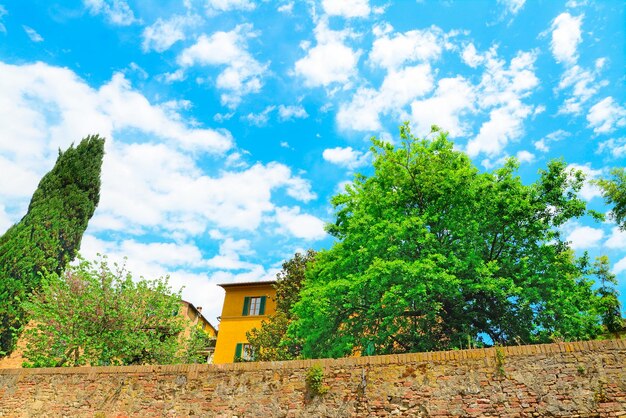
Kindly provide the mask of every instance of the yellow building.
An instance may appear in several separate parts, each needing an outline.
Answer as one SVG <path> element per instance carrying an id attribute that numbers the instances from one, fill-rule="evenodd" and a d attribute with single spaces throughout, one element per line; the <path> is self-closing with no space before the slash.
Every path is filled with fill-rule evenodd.
<path id="1" fill-rule="evenodd" d="M 252 359 L 253 355 L 247 341 L 246 332 L 261 326 L 261 322 L 276 311 L 274 281 L 266 281 L 262 282 L 232 283 L 219 285 L 226 291 L 214 356 L 213 363 L 217 364 L 234 362 L 237 357 L 243 360 Z"/>

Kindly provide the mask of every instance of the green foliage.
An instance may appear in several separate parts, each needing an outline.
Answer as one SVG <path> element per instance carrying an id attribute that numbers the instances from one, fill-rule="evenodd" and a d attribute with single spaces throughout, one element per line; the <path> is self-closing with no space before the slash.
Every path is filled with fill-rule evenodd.
<path id="1" fill-rule="evenodd" d="M 180 295 L 171 292 L 166 279 L 134 281 L 124 267 L 115 265 L 111 269 L 104 258 L 95 263 L 81 260 L 77 265 L 70 265 L 63 274 L 49 273 L 44 276 L 41 288 L 34 293 L 32 299 L 23 303 L 23 308 L 29 312 L 32 319 L 31 326 L 23 333 L 27 346 L 23 356 L 28 360 L 25 366 L 34 367 L 48 367 L 96 365 L 167 364 L 180 361 L 177 354 L 184 350 L 178 337 L 184 327 L 183 318 L 178 313 L 180 306 Z"/>
<path id="2" fill-rule="evenodd" d="M 622 168 L 616 168 L 611 171 L 611 177 L 607 179 L 601 179 L 595 182 L 602 190 L 606 202 L 613 207 L 611 214 L 619 226 L 621 230 L 626 231 L 626 169 Z"/>
<path id="3" fill-rule="evenodd" d="M 293 306 L 300 298 L 300 290 L 304 283 L 307 266 L 313 263 L 316 252 L 309 249 L 305 254 L 296 253 L 293 258 L 283 263 L 282 269 L 277 275 L 277 281 L 275 286 L 277 311 L 261 324 L 261 328 L 255 328 L 247 333 L 248 340 L 257 354 L 256 361 L 268 361 L 291 360 L 300 356 L 300 344 L 296 341 L 287 337 L 287 329 L 292 320 L 291 312 Z"/>
<path id="4" fill-rule="evenodd" d="M 215 347 L 216 339 L 212 337 L 207 333 L 198 327 L 194 327 L 190 333 L 189 339 L 185 345 L 184 353 L 180 360 L 181 363 L 189 364 L 191 363 L 198 364 L 207 363 L 208 356 L 210 347 Z"/>
<path id="5" fill-rule="evenodd" d="M 322 367 L 319 365 L 315 365 L 310 367 L 307 371 L 305 378 L 308 398 L 312 399 L 318 396 L 321 396 L 328 392 L 329 388 L 323 384 L 324 374 Z"/>
<path id="6" fill-rule="evenodd" d="M 621 315 L 621 305 L 618 298 L 618 294 L 615 288 L 617 284 L 616 276 L 610 270 L 610 264 L 607 256 L 596 257 L 596 261 L 593 266 L 594 272 L 598 278 L 600 285 L 596 292 L 600 299 L 599 304 L 600 314 L 602 318 L 602 322 L 608 332 L 617 333 L 623 329 L 623 321 Z"/>
<path id="7" fill-rule="evenodd" d="M 289 327 L 289 337 L 302 343 L 303 357 L 336 357 L 354 354 L 374 345 L 373 351 L 378 354 L 452 349 L 489 343 L 512 344 L 547 342 L 556 339 L 591 339 L 601 331 L 598 310 L 600 297 L 592 290 L 592 271 L 584 259 L 576 259 L 558 229 L 567 221 L 587 214 L 585 202 L 577 196 L 585 178 L 580 171 L 568 171 L 564 161 L 551 161 L 534 184 L 524 185 L 517 174 L 517 162 L 512 158 L 502 167 L 490 173 L 481 173 L 464 153 L 454 149 L 445 132 L 437 131 L 432 139 L 415 139 L 406 124 L 400 128 L 401 144 L 397 146 L 373 139 L 374 173 L 371 177 L 356 175 L 353 184 L 332 199 L 337 220 L 326 228 L 338 240 L 331 249 L 318 253 L 292 311 L 296 319 Z"/>
<path id="8" fill-rule="evenodd" d="M 21 309 L 21 303 L 35 290 L 39 288 L 42 273 L 49 272 L 60 274 L 65 267 L 76 255 L 85 229 L 99 201 L 101 168 L 104 151 L 104 139 L 96 135 L 85 137 L 76 148 L 72 146 L 64 152 L 60 152 L 54 168 L 43 177 L 33 195 L 26 215 L 16 224 L 11 227 L 0 239 L 0 354 L 10 352 L 25 322 L 25 313 Z"/>

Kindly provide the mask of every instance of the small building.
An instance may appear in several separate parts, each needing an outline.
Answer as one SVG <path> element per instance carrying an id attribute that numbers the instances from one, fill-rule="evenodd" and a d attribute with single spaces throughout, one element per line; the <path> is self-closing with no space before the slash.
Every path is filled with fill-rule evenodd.
<path id="1" fill-rule="evenodd" d="M 217 329 L 202 315 L 202 307 L 198 306 L 198 307 L 187 301 L 181 300 L 180 314 L 184 315 L 187 325 L 181 335 L 182 339 L 188 339 L 190 336 L 193 328 L 195 327 L 199 328 L 209 336 L 212 341 L 210 345 L 205 348 L 202 353 L 203 357 L 205 358 L 207 363 L 212 363 L 215 346 L 215 341 L 217 337 Z"/>
<path id="2" fill-rule="evenodd" d="M 226 291 L 220 322 L 219 329 L 213 361 L 214 364 L 230 363 L 241 360 L 252 360 L 254 355 L 247 340 L 246 333 L 254 328 L 259 328 L 263 320 L 268 318 L 268 315 L 274 314 L 276 310 L 275 298 L 276 292 L 274 286 L 276 281 L 255 282 L 219 284 Z"/>

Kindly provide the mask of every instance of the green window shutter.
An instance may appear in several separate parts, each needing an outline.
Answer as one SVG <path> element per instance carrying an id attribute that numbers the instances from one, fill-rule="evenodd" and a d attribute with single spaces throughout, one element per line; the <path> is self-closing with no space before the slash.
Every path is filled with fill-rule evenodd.
<path id="1" fill-rule="evenodd" d="M 244 302 L 242 316 L 247 316 L 249 315 L 249 311 L 250 297 L 246 296 L 244 299 Z"/>
<path id="2" fill-rule="evenodd" d="M 266 300 L 266 296 L 262 296 L 260 302 L 260 306 L 259 315 L 264 315 L 265 311 Z"/>
<path id="3" fill-rule="evenodd" d="M 234 360 L 235 361 L 241 360 L 242 357 L 243 343 L 237 343 L 236 348 Z"/>

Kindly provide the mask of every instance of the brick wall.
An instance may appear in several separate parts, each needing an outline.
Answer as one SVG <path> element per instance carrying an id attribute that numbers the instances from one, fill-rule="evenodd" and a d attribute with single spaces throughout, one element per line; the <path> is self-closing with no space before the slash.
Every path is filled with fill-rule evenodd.
<path id="1" fill-rule="evenodd" d="M 616 340 L 454 351 L 341 359 L 216 365 L 196 365 L 0 370 L 0 417 L 52 416 L 119 417 L 152 416 L 268 417 L 427 416 L 626 416 L 626 340 Z M 310 398 L 305 387 L 305 376 L 308 369 L 318 363 L 324 370 L 324 383 L 329 389 L 324 395 Z"/>

